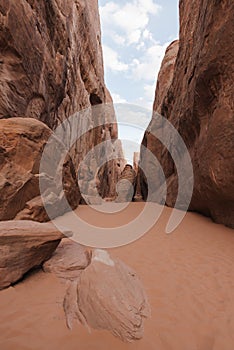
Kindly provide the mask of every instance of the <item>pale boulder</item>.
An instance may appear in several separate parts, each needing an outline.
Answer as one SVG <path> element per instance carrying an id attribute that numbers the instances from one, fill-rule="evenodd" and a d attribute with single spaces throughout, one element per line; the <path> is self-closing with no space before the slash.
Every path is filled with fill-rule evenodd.
<path id="1" fill-rule="evenodd" d="M 144 328 L 143 324 L 144 318 L 150 317 L 150 307 L 142 284 L 137 276 L 136 272 L 119 260 L 111 258 L 107 252 L 102 250 L 95 250 L 93 253 L 91 263 L 81 274 L 77 284 L 72 282 L 67 292 L 64 302 L 64 307 L 67 319 L 67 324 L 70 329 L 72 326 L 73 317 L 77 319 L 85 326 L 89 329 L 108 330 L 115 336 L 126 342 L 131 342 L 143 338 Z"/>

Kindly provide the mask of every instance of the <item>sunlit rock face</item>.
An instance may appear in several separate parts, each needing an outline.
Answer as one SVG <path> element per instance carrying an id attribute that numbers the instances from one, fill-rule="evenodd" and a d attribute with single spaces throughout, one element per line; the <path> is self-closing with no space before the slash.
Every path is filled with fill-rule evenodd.
<path id="1" fill-rule="evenodd" d="M 164 58 L 162 62 L 160 71 L 158 76 L 156 90 L 154 105 L 153 107 L 154 111 L 161 112 L 162 104 L 165 98 L 172 83 L 177 55 L 178 55 L 179 45 L 179 40 L 174 40 L 168 47 L 165 54 Z"/>
<path id="2" fill-rule="evenodd" d="M 162 115 L 170 121 L 180 133 L 191 155 L 194 173 L 194 189 L 190 209 L 212 217 L 214 221 L 234 227 L 234 174 L 233 170 L 234 158 L 234 120 L 233 115 L 234 107 L 233 103 L 234 99 L 233 88 L 234 71 L 233 60 L 234 8 L 232 3 L 213 0 L 206 2 L 198 0 L 192 2 L 180 0 L 180 35 L 178 55 L 176 55 L 176 43 L 172 44 L 168 49 L 162 65 L 155 97 L 154 110 Z M 178 181 L 175 166 L 169 153 L 160 142 L 152 137 L 148 131 L 160 127 L 154 123 L 154 117 L 149 128 L 146 132 L 143 141 L 143 145 L 149 148 L 157 158 L 162 166 L 167 182 L 168 188 L 166 202 L 168 206 L 174 206 L 177 197 Z M 142 174 L 141 179 L 141 185 L 144 197 L 147 193 L 147 181 Z M 141 163 L 144 167 L 151 166 L 144 155 L 144 148 L 141 153 Z M 151 172 L 157 182 L 157 169 Z M 168 61 L 175 62 L 170 64 L 168 69 Z M 175 55 L 168 56 L 174 51 Z M 164 79 L 168 72 L 168 79 Z M 159 180 L 157 186 L 161 185 Z"/>
<path id="3" fill-rule="evenodd" d="M 141 189 L 141 193 L 144 200 L 147 200 L 148 196 L 148 185 L 151 184 L 151 190 L 153 189 L 154 193 L 150 193 L 151 198 L 156 201 L 162 203 L 166 198 L 161 198 L 161 194 L 156 194 L 163 184 L 165 180 L 170 174 L 171 168 L 168 163 L 164 164 L 163 163 L 161 154 L 164 148 L 162 144 L 154 135 L 160 131 L 161 135 L 163 135 L 164 129 L 152 117 L 152 119 L 145 133 L 143 138 L 140 156 L 140 166 L 137 180 Z M 154 105 L 154 112 L 161 113 L 162 104 L 167 95 L 169 89 L 173 80 L 175 65 L 179 47 L 179 41 L 177 40 L 171 43 L 167 49 L 161 67 L 158 77 Z M 157 160 L 162 164 L 165 176 L 162 176 Z"/>
<path id="4" fill-rule="evenodd" d="M 63 121 L 70 120 L 60 131 L 59 135 L 65 145 L 71 148 L 70 153 L 77 174 L 80 162 L 94 146 L 108 139 L 115 141 L 118 137 L 117 127 L 114 110 L 111 104 L 112 100 L 104 82 L 103 61 L 102 53 L 100 25 L 97 1 L 69 0 L 65 1 L 59 0 L 42 1 L 30 0 L 9 0 L 1 1 L 0 8 L 0 118 L 22 117 L 33 118 L 41 121 L 54 131 Z M 112 169 L 111 173 L 105 169 L 107 176 L 101 178 L 101 187 L 106 189 L 105 196 L 110 196 L 114 190 L 107 187 L 116 180 L 118 169 Z M 101 154 L 91 155 L 88 167 L 93 168 L 93 158 L 97 159 L 97 163 L 108 161 L 112 154 L 111 146 Z M 106 103 L 110 103 L 110 105 L 97 113 L 94 107 Z M 87 110 L 82 115 L 78 112 L 83 110 Z M 71 145 L 71 139 L 76 140 Z M 68 119 L 74 115 L 73 120 Z M 95 174 L 91 180 L 95 179 Z"/>
<path id="5" fill-rule="evenodd" d="M 38 120 L 26 118 L 11 118 L 0 120 L 0 216 L 0 220 L 10 220 L 15 218 L 20 219 L 44 222 L 77 207 L 81 197 L 79 190 L 74 167 L 70 156 L 65 154 L 64 162 L 59 162 L 52 172 L 50 165 L 45 173 L 40 171 L 40 163 L 44 147 L 49 141 L 58 151 L 61 155 L 64 151 L 64 145 L 52 133 L 51 129 Z M 40 194 L 44 194 L 45 203 L 48 208 L 53 208 L 49 212 L 53 214 L 49 218 L 43 204 Z M 53 165 L 54 152 L 47 155 L 47 162 Z M 45 181 L 45 194 L 40 187 L 40 181 Z M 56 177 L 61 176 L 61 185 Z"/>

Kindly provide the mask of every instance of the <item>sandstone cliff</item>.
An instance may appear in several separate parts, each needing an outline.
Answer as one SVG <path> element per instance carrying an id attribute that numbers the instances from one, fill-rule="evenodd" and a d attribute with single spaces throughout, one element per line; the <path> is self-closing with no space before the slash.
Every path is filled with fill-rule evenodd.
<path id="1" fill-rule="evenodd" d="M 154 110 L 161 114 L 174 125 L 182 137 L 191 155 L 194 174 L 194 189 L 190 209 L 212 217 L 216 222 L 221 223 L 234 227 L 234 174 L 233 170 L 234 164 L 234 94 L 233 90 L 234 70 L 233 58 L 234 16 L 234 4 L 230 1 L 221 2 L 216 0 L 206 1 L 196 0 L 192 2 L 185 0 L 180 0 L 180 36 L 178 57 L 174 49 L 173 61 L 174 69 L 167 69 L 167 61 L 173 46 L 168 49 L 161 70 L 155 98 Z M 143 145 L 149 148 L 158 159 L 162 166 L 167 180 L 168 192 L 166 203 L 170 206 L 174 206 L 177 195 L 177 177 L 176 170 L 169 152 L 150 134 L 149 130 L 157 127 L 153 118 L 149 128 L 143 139 Z M 144 198 L 147 194 L 147 182 L 142 173 L 141 180 Z M 145 167 L 149 166 L 143 150 L 141 154 L 141 164 Z M 157 180 L 157 168 L 152 175 Z M 162 185 L 159 179 L 158 186 Z"/>
<path id="2" fill-rule="evenodd" d="M 0 119 L 16 117 L 26 117 L 33 118 L 45 123 L 48 127 L 54 130 L 71 116 L 75 116 L 59 135 L 66 146 L 70 148 L 70 153 L 77 174 L 80 162 L 94 146 L 109 139 L 110 146 L 104 149 L 101 154 L 92 154 L 86 160 L 87 172 L 94 177 L 89 181 L 95 180 L 96 172 L 93 172 L 94 162 L 103 164 L 111 158 L 115 146 L 114 141 L 118 138 L 118 134 L 114 111 L 111 105 L 101 111 L 90 108 L 104 103 L 111 103 L 111 97 L 105 86 L 104 78 L 100 26 L 97 0 L 86 1 L 80 0 L 73 1 L 49 0 L 38 1 L 34 0 L 8 0 L 0 2 Z M 108 185 L 115 182 L 119 172 L 115 163 L 122 160 L 115 160 L 102 167 L 102 171 L 108 176 L 101 176 L 101 188 L 105 188 L 105 196 L 112 196 L 114 190 Z M 118 145 L 118 157 L 122 157 L 121 145 Z M 83 109 L 87 109 L 86 113 L 81 114 L 77 113 Z M 77 140 L 71 145 L 71 139 Z M 23 154 L 20 162 L 24 162 Z"/>
<path id="3" fill-rule="evenodd" d="M 0 75 L 1 82 L 0 89 L 0 117 L 6 117 L 23 116 L 36 118 L 46 123 L 50 128 L 54 129 L 60 121 L 83 108 L 106 101 L 107 97 L 104 81 L 102 58 L 101 39 L 97 0 L 86 1 L 78 0 L 63 1 L 59 0 L 40 1 L 30 0 L 7 0 L 0 3 L 0 44 L 1 52 Z"/>
<path id="4" fill-rule="evenodd" d="M 158 75 L 156 91 L 154 104 L 153 109 L 155 111 L 160 113 L 161 111 L 162 105 L 165 98 L 172 83 L 174 73 L 175 65 L 176 60 L 179 48 L 179 41 L 175 39 L 169 46 L 166 51 L 164 58 L 162 62 L 160 71 Z"/>

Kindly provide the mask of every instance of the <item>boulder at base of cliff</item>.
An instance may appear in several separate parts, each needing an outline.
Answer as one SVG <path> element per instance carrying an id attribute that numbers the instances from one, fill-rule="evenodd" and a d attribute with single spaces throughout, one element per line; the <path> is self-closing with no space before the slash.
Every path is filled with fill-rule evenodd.
<path id="1" fill-rule="evenodd" d="M 0 290 L 7 287 L 21 279 L 24 275 L 26 273 L 33 268 L 41 265 L 45 261 L 49 259 L 63 237 L 65 236 L 60 232 L 50 223 L 43 223 L 43 224 L 30 221 L 18 221 L 8 221 L 0 222 Z M 69 235 L 68 230 L 67 233 Z"/>
<path id="2" fill-rule="evenodd" d="M 53 217 L 61 215 L 67 211 L 65 197 L 73 210 L 78 206 L 80 199 L 80 193 L 78 187 L 74 166 L 68 154 L 63 164 L 58 159 L 57 164 L 57 168 L 52 169 L 54 151 L 47 155 L 48 171 L 45 173 L 40 173 L 40 163 L 43 151 L 48 139 L 52 142 L 58 155 L 58 148 L 63 155 L 64 147 L 61 142 L 52 135 L 52 131 L 43 123 L 35 119 L 29 118 L 13 118 L 0 120 L 0 220 L 9 220 L 14 219 L 17 214 L 17 219 L 31 220 L 43 222 L 49 220 L 40 197 L 39 179 L 43 180 L 44 188 L 49 190 L 43 194 L 49 209 L 53 207 Z M 54 175 L 55 173 L 57 177 L 61 174 L 63 185 L 63 189 Z"/>

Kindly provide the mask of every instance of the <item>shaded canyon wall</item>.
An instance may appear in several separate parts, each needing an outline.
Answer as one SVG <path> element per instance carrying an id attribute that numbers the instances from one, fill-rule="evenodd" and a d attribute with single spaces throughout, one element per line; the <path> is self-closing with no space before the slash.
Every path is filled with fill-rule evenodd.
<path id="1" fill-rule="evenodd" d="M 233 47 L 234 29 L 234 5 L 233 1 L 199 0 L 192 1 L 180 0 L 180 37 L 179 42 L 173 42 L 167 51 L 159 74 L 154 105 L 154 110 L 169 120 L 180 133 L 189 151 L 192 160 L 194 176 L 194 188 L 190 208 L 211 217 L 214 221 L 234 227 L 234 93 L 233 85 L 234 77 Z M 168 150 L 149 132 L 158 128 L 157 122 L 153 118 L 144 136 L 142 144 L 152 151 L 159 161 L 163 169 L 167 183 L 167 193 L 166 204 L 174 207 L 177 196 L 178 180 L 175 166 Z M 158 188 L 162 185 L 157 166 L 149 163 L 143 147 L 140 162 L 143 168 L 151 168 L 148 176 L 154 178 Z M 141 171 L 140 177 L 142 192 L 145 199 L 147 195 L 147 179 Z"/>

